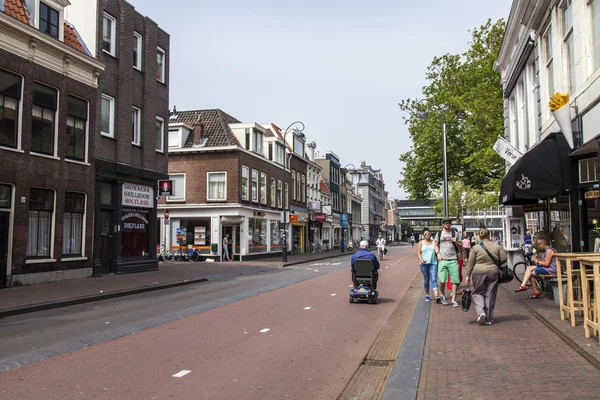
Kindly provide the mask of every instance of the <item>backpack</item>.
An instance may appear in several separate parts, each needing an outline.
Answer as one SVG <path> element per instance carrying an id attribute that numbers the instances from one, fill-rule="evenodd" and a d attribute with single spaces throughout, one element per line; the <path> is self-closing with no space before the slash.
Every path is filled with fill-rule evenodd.
<path id="1" fill-rule="evenodd" d="M 461 258 L 460 250 L 456 242 L 452 242 L 456 251 L 457 256 L 457 260 L 460 260 Z M 442 230 L 438 232 L 436 242 L 437 240 L 438 248 L 441 248 L 440 242 L 441 240 L 441 235 L 443 231 L 443 228 Z M 454 229 L 451 230 L 452 234 L 452 238 L 456 238 L 458 239 L 457 231 Z"/>

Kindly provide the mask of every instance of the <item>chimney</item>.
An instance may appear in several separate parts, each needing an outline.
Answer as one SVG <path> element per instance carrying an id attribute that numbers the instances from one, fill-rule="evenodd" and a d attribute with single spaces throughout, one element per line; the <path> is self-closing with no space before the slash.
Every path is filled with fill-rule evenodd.
<path id="1" fill-rule="evenodd" d="M 199 113 L 197 113 L 196 116 L 196 120 L 194 123 L 194 144 L 195 146 L 199 146 L 204 135 L 204 126 L 202 122 L 201 121 Z"/>

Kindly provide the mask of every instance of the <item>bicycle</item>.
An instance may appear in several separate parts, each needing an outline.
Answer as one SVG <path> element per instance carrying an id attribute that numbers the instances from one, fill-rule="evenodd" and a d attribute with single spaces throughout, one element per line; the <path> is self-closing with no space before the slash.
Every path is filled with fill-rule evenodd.
<path id="1" fill-rule="evenodd" d="M 176 261 L 190 261 L 190 253 L 188 247 L 183 245 L 180 245 L 179 249 L 175 250 L 174 253 L 174 257 Z"/>
<path id="2" fill-rule="evenodd" d="M 531 260 L 533 256 L 534 252 L 526 252 L 523 246 L 521 246 L 521 250 L 523 250 L 524 254 L 525 261 L 519 262 L 513 265 L 513 272 L 516 279 L 522 284 L 525 273 L 528 267 L 534 265 Z M 537 276 L 535 278 L 537 286 L 543 291 L 544 289 L 544 280 Z M 524 284 L 527 286 L 531 286 L 531 282 L 529 281 Z"/>
<path id="3" fill-rule="evenodd" d="M 199 260 L 200 256 L 200 254 L 199 250 L 192 247 L 189 250 L 189 260 L 195 262 Z"/>
<path id="4" fill-rule="evenodd" d="M 378 250 L 378 256 L 380 259 L 384 259 L 385 255 L 385 253 L 384 249 L 379 247 Z"/>
<path id="5" fill-rule="evenodd" d="M 169 249 L 167 249 L 165 244 L 164 242 L 161 248 L 161 250 L 157 256 L 157 259 L 159 262 L 174 261 L 174 253 Z"/>

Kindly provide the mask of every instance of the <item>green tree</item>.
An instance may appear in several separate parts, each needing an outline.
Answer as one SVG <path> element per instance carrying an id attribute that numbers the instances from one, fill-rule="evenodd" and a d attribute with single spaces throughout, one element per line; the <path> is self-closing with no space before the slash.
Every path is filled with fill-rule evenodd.
<path id="1" fill-rule="evenodd" d="M 449 215 L 455 217 L 459 221 L 464 222 L 463 217 L 467 211 L 478 211 L 492 206 L 498 204 L 498 198 L 497 193 L 484 192 L 472 188 L 466 185 L 461 181 L 449 182 L 448 209 Z M 442 216 L 443 212 L 443 199 L 441 190 L 433 190 L 433 196 L 436 200 L 434 204 L 433 208 L 437 216 Z"/>
<path id="2" fill-rule="evenodd" d="M 453 182 L 462 182 L 466 187 L 479 193 L 498 192 L 505 169 L 504 160 L 491 148 L 499 135 L 503 137 L 503 95 L 500 75 L 492 69 L 499 52 L 505 28 L 504 19 L 493 23 L 489 19 L 486 24 L 471 31 L 472 37 L 467 51 L 461 55 L 447 54 L 435 58 L 427 69 L 426 78 L 429 84 L 423 88 L 424 100 L 405 99 L 400 104 L 401 108 L 408 112 L 407 122 L 412 143 L 411 151 L 401 155 L 400 160 L 404 163 L 402 179 L 397 183 L 414 199 L 426 199 L 443 184 L 442 116 L 446 122 L 448 181 Z M 427 113 L 427 118 L 420 118 L 423 112 Z"/>

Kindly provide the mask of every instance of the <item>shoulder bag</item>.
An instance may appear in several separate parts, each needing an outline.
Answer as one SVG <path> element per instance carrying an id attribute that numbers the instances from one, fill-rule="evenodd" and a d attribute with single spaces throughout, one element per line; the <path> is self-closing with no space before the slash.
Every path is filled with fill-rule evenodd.
<path id="1" fill-rule="evenodd" d="M 498 267 L 499 277 L 499 283 L 502 284 L 511 282 L 514 278 L 513 271 L 509 269 L 507 264 L 502 264 L 501 266 L 499 259 L 494 258 L 487 248 L 483 242 L 481 242 L 480 245 L 487 253 L 496 265 Z"/>

